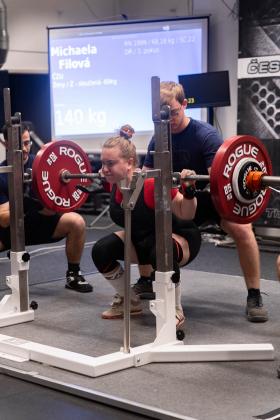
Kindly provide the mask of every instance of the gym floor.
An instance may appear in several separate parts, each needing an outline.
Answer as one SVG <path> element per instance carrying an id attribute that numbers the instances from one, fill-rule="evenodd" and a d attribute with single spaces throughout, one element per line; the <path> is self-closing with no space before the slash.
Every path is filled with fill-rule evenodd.
<path id="1" fill-rule="evenodd" d="M 279 247 L 261 247 L 262 278 L 261 283 L 264 301 L 269 311 L 270 320 L 263 324 L 252 324 L 247 321 L 245 315 L 246 292 L 235 249 L 229 246 L 215 246 L 212 240 L 218 241 L 214 235 L 206 235 L 199 257 L 182 271 L 183 304 L 187 317 L 185 344 L 229 344 L 272 343 L 275 351 L 275 360 L 269 361 L 171 363 L 153 363 L 93 378 L 77 374 L 36 362 L 12 360 L 0 353 L 1 417 L 6 420 L 44 419 L 85 419 L 179 418 L 203 420 L 232 419 L 250 420 L 280 408 L 279 394 L 280 380 L 277 375 L 280 357 L 279 309 L 280 289 L 276 280 L 275 261 Z M 109 220 L 105 216 L 94 228 L 87 231 L 87 242 L 82 261 L 82 269 L 94 289 L 93 294 L 79 294 L 65 289 L 65 263 L 63 242 L 47 247 L 30 247 L 31 256 L 30 273 L 30 299 L 37 301 L 39 306 L 34 321 L 1 328 L 1 334 L 32 341 L 92 356 L 100 356 L 118 351 L 122 345 L 123 324 L 121 320 L 110 321 L 101 319 L 100 314 L 110 303 L 112 296 L 111 288 L 96 271 L 91 261 L 90 253 L 93 241 L 116 227 L 108 227 Z M 143 301 L 144 309 L 142 316 L 133 317 L 131 321 L 131 342 L 132 348 L 155 340 L 155 319 L 149 310 L 147 301 Z M 68 384 L 71 389 L 83 389 L 86 394 L 103 393 L 117 400 L 129 401 L 125 412 L 115 407 L 112 412 L 109 404 L 97 404 L 92 397 L 81 398 L 73 392 L 62 393 L 50 384 L 59 383 Z M 4 289 L 4 280 L 10 269 L 9 261 L 0 253 L 1 281 L 0 286 Z M 132 266 L 132 281 L 137 279 L 138 274 L 137 267 Z M 45 378 L 48 388 L 38 385 L 38 378 Z M 149 413 L 139 410 L 139 406 L 153 407 Z M 1 290 L 1 297 L 6 294 L 7 290 Z M 96 229 L 103 226 L 105 230 Z"/>

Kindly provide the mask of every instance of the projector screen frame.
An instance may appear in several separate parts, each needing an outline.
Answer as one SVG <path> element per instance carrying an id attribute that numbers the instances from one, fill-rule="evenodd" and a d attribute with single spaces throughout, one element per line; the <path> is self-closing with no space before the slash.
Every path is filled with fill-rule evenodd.
<path id="1" fill-rule="evenodd" d="M 135 30 L 138 35 L 141 29 L 143 33 L 151 33 L 151 26 L 169 26 L 172 28 L 161 33 L 168 34 L 174 32 L 175 25 L 179 28 L 185 25 L 185 30 L 190 30 L 197 27 L 198 23 L 202 25 L 201 34 L 202 39 L 201 44 L 201 72 L 208 72 L 209 30 L 209 16 L 205 16 L 187 17 L 167 18 L 131 20 L 106 22 L 97 22 L 78 25 L 72 25 L 48 27 L 49 63 L 50 86 L 51 108 L 51 124 L 52 138 L 57 139 L 67 139 L 76 141 L 85 150 L 91 152 L 99 151 L 104 140 L 110 135 L 114 135 L 122 124 L 128 123 L 134 126 L 133 121 L 129 120 L 125 112 L 123 112 L 123 120 L 109 129 L 102 132 L 91 132 L 78 134 L 74 132 L 72 133 L 59 133 L 55 123 L 55 115 L 54 102 L 53 73 L 51 58 L 51 51 L 54 39 L 66 39 L 70 31 L 74 31 L 73 34 L 80 33 L 79 39 L 84 39 L 89 36 L 89 32 L 95 32 L 94 39 L 102 37 L 120 36 L 124 35 L 129 36 Z M 145 121 L 149 116 L 149 121 L 151 129 L 140 129 L 138 126 L 134 127 L 136 132 L 134 139 L 137 149 L 141 153 L 145 153 L 149 141 L 153 133 L 152 116 L 150 112 Z M 186 111 L 187 115 L 197 119 L 207 121 L 207 109 L 194 110 Z M 178 82 L 178 75 L 183 73 L 178 72 L 177 77 L 165 77 L 160 74 L 150 74 L 150 76 L 157 76 L 164 80 L 173 80 Z M 144 106 L 137 108 L 137 102 L 128 101 L 130 107 L 134 105 L 135 111 L 139 115 Z M 151 107 L 150 96 L 148 100 L 149 104 L 147 108 Z M 106 33 L 104 36 L 104 28 L 106 28 Z M 148 90 L 151 91 L 149 82 Z M 189 73 L 194 73 L 191 69 Z"/>

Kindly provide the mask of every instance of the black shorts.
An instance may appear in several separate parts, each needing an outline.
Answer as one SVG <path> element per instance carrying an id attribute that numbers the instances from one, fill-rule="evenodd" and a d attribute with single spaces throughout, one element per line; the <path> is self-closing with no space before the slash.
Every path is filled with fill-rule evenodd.
<path id="1" fill-rule="evenodd" d="M 173 214 L 172 225 L 172 232 L 186 239 L 188 243 L 190 255 L 188 262 L 188 264 L 196 257 L 200 249 L 201 243 L 201 235 L 199 229 L 193 221 L 186 221 L 176 218 Z M 135 248 L 139 263 L 139 264 L 143 265 L 150 264 L 154 265 L 155 251 L 155 244 L 156 242 L 154 234 L 150 235 L 141 240 L 132 237 L 132 242 Z"/>
<path id="2" fill-rule="evenodd" d="M 55 214 L 50 216 L 46 216 L 41 214 L 37 211 L 33 211 L 28 213 L 24 218 L 25 240 L 25 245 L 35 245 L 40 244 L 56 242 L 64 238 L 58 238 L 54 239 L 53 236 L 54 233 L 61 216 L 60 214 Z M 0 228 L 0 241 L 4 244 L 5 249 L 11 249 L 10 232 L 10 228 Z"/>
<path id="3" fill-rule="evenodd" d="M 210 192 L 206 191 L 200 191 L 198 190 L 196 194 L 197 202 L 197 209 L 194 221 L 198 227 L 199 226 L 205 223 L 212 223 L 220 225 L 221 218 L 216 209 L 212 201 L 211 197 Z"/>
<path id="4" fill-rule="evenodd" d="M 189 264 L 197 255 L 200 249 L 201 245 L 201 235 L 199 230 L 196 224 L 192 221 L 184 221 L 177 218 L 175 219 L 173 216 L 173 227 L 172 232 L 186 239 L 188 243 L 190 256 L 188 261 L 187 264 Z"/>

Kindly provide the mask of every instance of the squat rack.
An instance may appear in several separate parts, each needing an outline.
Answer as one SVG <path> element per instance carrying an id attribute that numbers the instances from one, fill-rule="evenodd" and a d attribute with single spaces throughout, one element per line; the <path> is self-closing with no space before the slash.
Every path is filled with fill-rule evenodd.
<path id="1" fill-rule="evenodd" d="M 21 142 L 21 131 L 20 129 L 21 117 L 18 112 L 13 118 L 11 115 L 10 90 L 6 87 L 4 90 L 4 104 L 5 122 L 7 129 L 7 166 L 0 167 L 0 172 L 8 174 L 9 201 L 10 217 L 11 249 L 9 253 L 9 257 L 11 262 L 11 275 L 6 277 L 6 282 L 12 293 L 4 296 L 0 303 L 0 327 L 21 323 L 34 320 L 34 312 L 29 305 L 29 296 L 28 275 L 30 255 L 25 251 L 24 219 L 23 200 L 23 166 Z"/>
<path id="2" fill-rule="evenodd" d="M 131 367 L 136 367 L 155 362 L 229 361 L 250 360 L 274 360 L 274 350 L 272 345 L 267 343 L 251 344 L 184 345 L 183 341 L 177 340 L 176 333 L 175 306 L 175 287 L 171 279 L 172 273 L 172 221 L 170 191 L 172 180 L 169 123 L 169 109 L 160 109 L 160 81 L 159 77 L 153 77 L 151 85 L 152 91 L 152 110 L 155 129 L 156 144 L 154 157 L 156 169 L 143 174 L 135 173 L 131 185 L 122 188 L 125 217 L 125 285 L 124 308 L 124 343 L 120 351 L 99 357 L 93 357 L 13 337 L 0 334 L 0 350 L 2 357 L 11 358 L 16 356 L 19 361 L 35 361 L 91 377 L 95 377 Z M 155 276 L 154 289 L 156 293 L 156 299 L 150 302 L 150 308 L 156 318 L 156 337 L 154 342 L 133 348 L 130 347 L 130 269 L 131 213 L 140 190 L 143 185 L 145 177 L 154 177 L 155 181 L 157 270 Z M 24 276 L 24 292 L 28 291 Z M 20 291 L 16 296 L 19 301 Z"/>

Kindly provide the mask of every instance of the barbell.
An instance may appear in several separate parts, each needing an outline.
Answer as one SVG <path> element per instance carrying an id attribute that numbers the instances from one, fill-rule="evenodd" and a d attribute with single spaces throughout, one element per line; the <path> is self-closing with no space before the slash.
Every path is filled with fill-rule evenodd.
<path id="1" fill-rule="evenodd" d="M 250 223 L 258 219 L 267 206 L 271 191 L 268 187 L 274 185 L 280 185 L 280 177 L 272 176 L 272 164 L 264 145 L 254 136 L 241 135 L 225 140 L 218 150 L 212 163 L 210 175 L 195 175 L 187 176 L 184 180 L 206 181 L 210 182 L 211 197 L 218 212 L 222 218 L 239 223 Z M 88 194 L 85 189 L 91 184 L 93 179 L 100 178 L 99 174 L 91 172 L 91 166 L 87 155 L 78 145 L 71 141 L 62 140 L 48 143 L 39 151 L 34 160 L 32 174 L 32 184 L 40 200 L 44 206 L 57 212 L 66 212 L 78 209 L 86 201 Z M 80 189 L 75 179 L 79 179 Z"/>

